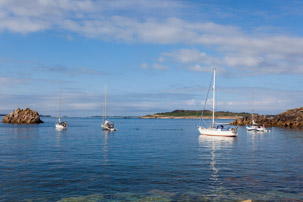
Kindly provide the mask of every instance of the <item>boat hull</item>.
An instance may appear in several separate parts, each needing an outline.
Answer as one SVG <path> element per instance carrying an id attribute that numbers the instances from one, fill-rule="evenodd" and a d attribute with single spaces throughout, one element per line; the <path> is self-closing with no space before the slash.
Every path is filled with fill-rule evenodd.
<path id="1" fill-rule="evenodd" d="M 251 126 L 246 126 L 246 129 L 249 131 L 257 131 L 257 127 Z"/>
<path id="2" fill-rule="evenodd" d="M 116 131 L 119 129 L 113 128 L 109 128 L 105 126 L 102 124 L 101 125 L 102 130 L 112 131 Z"/>
<path id="3" fill-rule="evenodd" d="M 249 131 L 264 132 L 268 132 L 270 131 L 265 128 L 266 127 L 260 126 L 246 126 L 246 129 Z"/>
<path id="4" fill-rule="evenodd" d="M 68 127 L 58 124 L 54 125 L 56 126 L 56 129 L 62 130 L 67 128 Z"/>
<path id="5" fill-rule="evenodd" d="M 236 137 L 238 134 L 236 129 L 232 130 L 231 129 L 227 130 L 223 130 L 214 128 L 206 128 L 198 127 L 198 129 L 201 135 L 214 136 L 232 137 Z"/>
<path id="6" fill-rule="evenodd" d="M 117 131 L 119 129 L 111 128 L 102 128 L 102 130 L 111 131 Z"/>

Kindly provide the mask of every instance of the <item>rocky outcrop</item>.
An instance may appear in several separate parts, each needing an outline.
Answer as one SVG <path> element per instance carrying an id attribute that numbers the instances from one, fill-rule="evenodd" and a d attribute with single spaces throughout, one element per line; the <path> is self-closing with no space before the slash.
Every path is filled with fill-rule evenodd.
<path id="1" fill-rule="evenodd" d="M 292 128 L 303 127 L 303 107 L 299 108 L 298 108 L 287 110 L 287 111 L 274 116 L 267 116 L 255 115 L 254 117 L 254 121 L 259 124 L 261 125 L 265 125 L 267 127 L 288 127 Z M 236 125 L 250 125 L 252 121 L 251 117 L 247 118 L 239 118 L 229 124 Z"/>
<path id="2" fill-rule="evenodd" d="M 12 110 L 14 111 L 9 114 L 8 114 L 2 119 L 2 123 L 22 124 L 36 124 L 43 123 L 42 119 L 41 121 L 40 118 L 39 113 L 28 108 L 27 108 L 24 110 L 19 108 L 16 110 Z"/>
<path id="3" fill-rule="evenodd" d="M 250 125 L 252 122 L 252 118 L 250 117 L 242 117 L 240 118 L 239 118 L 230 123 L 230 124 L 235 125 L 241 126 L 244 125 Z M 259 114 L 254 114 L 254 121 L 259 124 L 261 125 L 265 124 L 265 122 L 269 119 L 271 118 L 267 116 L 257 115 Z"/>

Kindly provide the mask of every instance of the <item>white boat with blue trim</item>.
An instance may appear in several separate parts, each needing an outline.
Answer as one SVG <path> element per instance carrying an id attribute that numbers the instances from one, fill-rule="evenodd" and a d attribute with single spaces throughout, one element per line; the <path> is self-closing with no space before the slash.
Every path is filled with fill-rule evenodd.
<path id="1" fill-rule="evenodd" d="M 215 75 L 216 71 L 214 68 L 213 77 L 213 98 L 212 117 L 212 125 L 208 128 L 206 128 L 200 125 L 199 127 L 198 125 L 198 131 L 199 131 L 201 135 L 214 136 L 234 137 L 236 137 L 238 134 L 237 128 L 228 127 L 224 127 L 224 125 L 217 125 L 216 127 L 215 120 Z M 203 112 L 201 118 L 202 120 L 203 118 Z"/>

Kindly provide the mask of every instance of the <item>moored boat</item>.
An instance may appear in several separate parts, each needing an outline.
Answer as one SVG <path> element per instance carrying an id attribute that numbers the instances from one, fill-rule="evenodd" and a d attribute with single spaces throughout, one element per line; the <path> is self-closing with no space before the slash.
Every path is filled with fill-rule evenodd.
<path id="1" fill-rule="evenodd" d="M 202 126 L 198 126 L 198 131 L 199 131 L 201 135 L 214 136 L 220 136 L 231 137 L 235 137 L 238 135 L 237 128 L 227 127 L 227 128 L 222 125 L 217 125 L 216 127 L 215 120 L 215 75 L 216 71 L 214 68 L 213 77 L 213 99 L 212 118 L 212 125 L 208 128 L 206 128 Z M 202 120 L 203 118 L 203 112 L 201 118 Z"/>
<path id="2" fill-rule="evenodd" d="M 101 126 L 102 130 L 115 131 L 116 131 L 119 130 L 114 127 L 114 123 L 107 120 L 107 85 L 105 85 L 105 93 L 104 108 L 103 116 Z"/>
<path id="3" fill-rule="evenodd" d="M 247 131 L 251 131 L 264 132 L 269 132 L 264 125 L 261 125 L 257 124 L 254 120 L 254 97 L 253 95 L 252 110 L 252 120 L 251 125 L 246 125 L 246 127 Z"/>
<path id="4" fill-rule="evenodd" d="M 58 121 L 55 125 L 56 129 L 62 130 L 60 129 L 66 129 L 67 127 L 67 122 L 65 121 L 61 122 L 60 115 L 61 117 L 61 90 L 60 88 L 59 97 L 59 104 L 58 117 Z"/>

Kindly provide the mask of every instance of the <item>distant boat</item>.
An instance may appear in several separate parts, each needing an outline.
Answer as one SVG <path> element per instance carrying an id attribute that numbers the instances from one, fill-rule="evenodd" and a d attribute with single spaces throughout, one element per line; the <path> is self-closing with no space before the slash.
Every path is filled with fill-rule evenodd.
<path id="1" fill-rule="evenodd" d="M 61 114 L 61 90 L 60 88 L 59 97 L 59 105 L 58 109 L 59 107 L 58 114 L 58 121 L 55 125 L 57 130 L 58 129 L 66 129 L 67 127 L 67 123 L 66 121 L 62 122 L 61 121 L 60 116 L 61 116 L 60 112 Z"/>
<path id="2" fill-rule="evenodd" d="M 215 136 L 234 137 L 238 135 L 237 128 L 233 128 L 229 127 L 226 128 L 222 125 L 218 125 L 216 126 L 215 122 L 215 118 L 214 114 L 215 110 L 215 75 L 216 71 L 214 68 L 213 75 L 213 98 L 212 117 L 212 124 L 209 128 L 205 128 L 201 126 L 198 126 L 198 129 L 201 135 L 214 136 Z M 202 115 L 201 119 L 203 119 L 203 112 Z"/>
<path id="3" fill-rule="evenodd" d="M 104 106 L 104 110 L 101 126 L 102 130 L 115 131 L 117 131 L 116 127 L 115 129 L 114 127 L 114 123 L 107 120 L 107 85 L 105 85 L 105 97 Z"/>
<path id="4" fill-rule="evenodd" d="M 251 125 L 246 125 L 246 129 L 249 131 L 265 132 L 269 132 L 263 124 L 263 126 L 258 124 L 254 121 L 254 97 L 253 95 L 252 110 L 252 121 Z"/>

